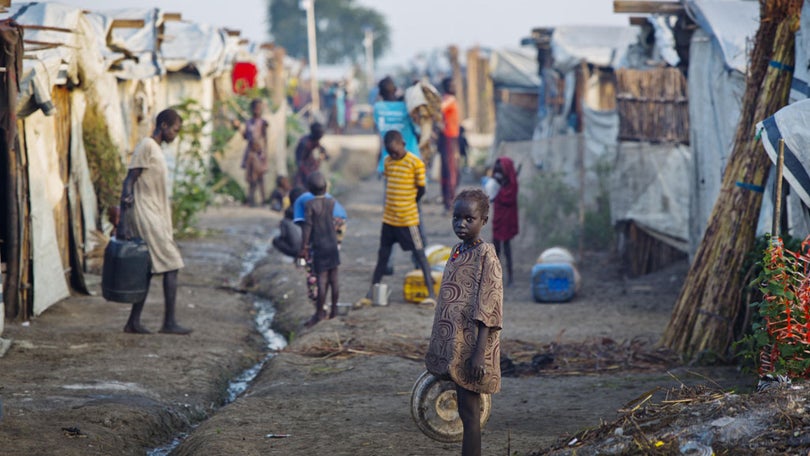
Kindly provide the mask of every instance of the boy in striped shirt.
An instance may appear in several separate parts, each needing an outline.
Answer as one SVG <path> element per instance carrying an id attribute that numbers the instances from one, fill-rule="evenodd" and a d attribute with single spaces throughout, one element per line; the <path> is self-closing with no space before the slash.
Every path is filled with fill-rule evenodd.
<path id="1" fill-rule="evenodd" d="M 384 144 L 388 154 L 384 162 L 384 175 L 386 179 L 385 199 L 378 257 L 372 280 L 372 286 L 380 282 L 383 276 L 394 244 L 399 244 L 404 251 L 414 251 L 418 263 L 423 273 L 429 296 L 421 304 L 436 305 L 435 296 L 429 263 L 425 255 L 420 228 L 420 218 L 417 204 L 424 194 L 426 185 L 425 166 L 421 159 L 406 150 L 402 134 L 395 130 L 389 130 L 384 137 Z M 371 304 L 371 289 L 366 296 L 358 302 L 359 306 Z"/>

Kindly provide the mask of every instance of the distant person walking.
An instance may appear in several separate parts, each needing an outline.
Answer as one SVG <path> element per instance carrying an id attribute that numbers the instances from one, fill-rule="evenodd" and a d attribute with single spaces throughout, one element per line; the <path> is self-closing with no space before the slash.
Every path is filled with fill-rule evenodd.
<path id="1" fill-rule="evenodd" d="M 423 273 L 429 296 L 421 304 L 435 305 L 435 296 L 429 263 L 425 255 L 423 240 L 420 230 L 420 217 L 417 204 L 425 192 L 426 181 L 424 164 L 420 158 L 405 149 L 405 145 L 401 133 L 395 130 L 390 130 L 385 134 L 384 143 L 388 153 L 384 163 L 384 175 L 386 183 L 382 225 L 377 261 L 372 278 L 372 286 L 380 282 L 384 274 L 394 244 L 399 244 L 404 251 L 414 251 L 416 260 Z M 371 288 L 366 295 L 356 303 L 355 308 L 371 304 Z"/>
<path id="2" fill-rule="evenodd" d="M 511 285 L 513 281 L 513 268 L 510 241 L 519 233 L 518 218 L 518 191 L 517 172 L 512 159 L 505 157 L 499 157 L 494 163 L 492 177 L 501 185 L 493 201 L 493 243 L 497 254 L 500 259 L 502 250 L 505 255 L 507 272 L 507 285 Z"/>
<path id="3" fill-rule="evenodd" d="M 501 267 L 492 245 L 484 242 L 480 237 L 480 231 L 487 222 L 489 208 L 488 197 L 479 189 L 462 191 L 455 200 L 452 221 L 453 231 L 461 241 L 452 250 L 444 271 L 425 363 L 427 370 L 438 378 L 452 380 L 456 385 L 458 413 L 463 425 L 462 456 L 481 456 L 481 394 L 492 394 L 498 392 L 501 386 L 500 353 L 500 334 L 503 322 L 503 288 Z"/>
<path id="4" fill-rule="evenodd" d="M 315 314 L 306 322 L 305 326 L 310 327 L 327 318 L 334 318 L 337 313 L 337 307 L 339 296 L 338 273 L 338 267 L 340 263 L 340 255 L 333 214 L 336 202 L 334 198 L 326 196 L 327 184 L 323 175 L 317 171 L 309 176 L 308 189 L 315 197 L 305 203 L 305 218 L 302 228 L 302 247 L 298 258 L 310 259 L 314 272 L 317 276 L 317 298 L 315 302 Z M 331 306 L 328 315 L 326 308 L 326 293 L 331 290 Z"/>
<path id="5" fill-rule="evenodd" d="M 173 334 L 189 334 L 193 330 L 180 326 L 175 320 L 178 270 L 184 266 L 180 251 L 173 239 L 173 231 L 168 183 L 168 171 L 161 143 L 171 143 L 178 135 L 182 125 L 182 119 L 176 111 L 168 109 L 158 113 L 155 129 L 151 136 L 143 139 L 136 148 L 129 165 L 129 171 L 124 181 L 121 197 L 121 225 L 116 229 L 120 238 L 129 239 L 134 236 L 141 237 L 146 242 L 150 255 L 153 275 L 163 274 L 163 291 L 165 303 L 164 321 L 159 332 Z M 146 334 L 150 332 L 139 322 L 146 298 L 132 305 L 129 318 L 124 328 L 124 332 L 129 333 Z M 132 210 L 132 226 L 126 222 L 127 215 Z"/>
<path id="6" fill-rule="evenodd" d="M 397 96 L 397 89 L 396 85 L 391 77 L 386 77 L 378 82 L 379 95 L 382 99 L 374 103 L 374 116 L 375 124 L 381 138 L 381 146 L 377 169 L 379 173 L 383 172 L 385 158 L 389 155 L 384 139 L 387 132 L 394 130 L 400 133 L 405 145 L 405 149 L 420 158 L 417 136 L 404 100 Z"/>
<path id="7" fill-rule="evenodd" d="M 306 188 L 309 176 L 313 173 L 319 171 L 321 162 L 329 158 L 320 142 L 324 134 L 324 128 L 322 124 L 315 122 L 310 125 L 310 133 L 301 138 L 296 148 L 295 155 L 297 170 L 294 185 L 299 187 Z"/>
<path id="8" fill-rule="evenodd" d="M 241 167 L 247 171 L 246 179 L 248 183 L 249 191 L 248 197 L 246 202 L 250 205 L 255 205 L 255 200 L 253 200 L 253 195 L 258 187 L 264 192 L 264 175 L 267 169 L 267 154 L 266 149 L 268 142 L 268 135 L 269 123 L 263 118 L 264 106 L 264 102 L 259 98 L 255 98 L 250 102 L 251 117 L 242 124 L 235 120 L 235 125 L 241 132 L 248 144 L 244 152 Z M 260 157 L 263 157 L 264 163 L 264 170 L 260 176 L 256 175 L 248 169 L 250 156 L 252 152 L 257 147 L 261 147 L 261 152 Z M 263 205 L 265 195 L 262 192 L 262 200 L 258 203 Z M 253 165 L 255 169 L 256 164 L 254 161 Z"/>
<path id="9" fill-rule="evenodd" d="M 459 150 L 460 116 L 458 105 L 455 95 L 455 85 L 452 79 L 448 77 L 442 80 L 442 112 L 444 125 L 439 143 L 439 150 L 441 158 L 441 179 L 442 197 L 445 209 L 449 212 L 454 200 L 458 177 L 457 165 Z"/>

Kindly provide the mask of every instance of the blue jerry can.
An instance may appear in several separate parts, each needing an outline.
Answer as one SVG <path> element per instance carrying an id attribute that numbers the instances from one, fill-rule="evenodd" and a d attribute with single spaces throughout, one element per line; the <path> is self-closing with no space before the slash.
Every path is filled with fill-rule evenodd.
<path id="1" fill-rule="evenodd" d="M 531 275 L 532 291 L 534 300 L 538 302 L 565 302 L 571 300 L 575 294 L 576 290 L 575 268 L 570 264 L 566 263 L 540 263 L 533 266 Z"/>

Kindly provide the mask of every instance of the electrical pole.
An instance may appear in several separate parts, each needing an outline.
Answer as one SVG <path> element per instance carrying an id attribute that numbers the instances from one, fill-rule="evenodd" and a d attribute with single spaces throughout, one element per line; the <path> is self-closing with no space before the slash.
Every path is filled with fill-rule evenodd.
<path id="1" fill-rule="evenodd" d="M 317 57 L 316 34 L 314 11 L 315 0 L 302 0 L 306 9 L 307 20 L 308 53 L 309 57 L 310 77 L 310 85 L 312 104 L 311 111 L 315 114 L 320 112 L 320 103 L 318 87 L 317 72 L 318 66 Z"/>
<path id="2" fill-rule="evenodd" d="M 374 30 L 370 27 L 364 27 L 364 35 L 363 44 L 365 48 L 366 70 L 367 85 L 370 91 L 374 84 L 374 52 L 373 48 L 374 38 Z"/>

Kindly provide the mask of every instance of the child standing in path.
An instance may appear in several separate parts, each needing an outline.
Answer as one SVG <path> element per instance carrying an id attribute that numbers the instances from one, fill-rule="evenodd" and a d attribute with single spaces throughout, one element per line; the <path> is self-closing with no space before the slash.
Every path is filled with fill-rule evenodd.
<path id="1" fill-rule="evenodd" d="M 496 253 L 500 259 L 502 245 L 506 260 L 507 278 L 507 285 L 511 285 L 513 281 L 513 275 L 512 256 L 510 242 L 518 233 L 518 192 L 517 173 L 513 161 L 507 157 L 498 157 L 493 167 L 493 177 L 501 187 L 493 200 L 493 241 Z"/>
<path id="2" fill-rule="evenodd" d="M 430 296 L 420 304 L 435 305 L 435 295 L 429 264 L 425 255 L 420 226 L 420 218 L 417 204 L 425 192 L 426 179 L 425 174 L 425 166 L 421 159 L 406 150 L 402 134 L 396 130 L 390 130 L 384 136 L 384 145 L 389 154 L 384 160 L 384 175 L 386 183 L 382 226 L 377 261 L 372 280 L 372 287 L 365 297 L 356 302 L 355 307 L 370 305 L 373 285 L 380 282 L 385 272 L 394 243 L 399 244 L 404 251 L 413 251 L 423 275 Z"/>
<path id="3" fill-rule="evenodd" d="M 463 191 L 455 198 L 452 222 L 454 232 L 462 242 L 455 246 L 445 267 L 428 350 L 425 361 L 427 370 L 437 377 L 452 380 L 456 385 L 458 412 L 463 424 L 462 456 L 481 456 L 481 433 L 480 420 L 481 394 L 492 394 L 499 391 L 501 382 L 500 359 L 500 333 L 502 326 L 503 283 L 500 263 L 492 245 L 484 242 L 478 235 L 488 219 L 489 204 L 487 195 L 479 189 Z"/>
<path id="4" fill-rule="evenodd" d="M 308 187 L 314 198 L 306 202 L 305 211 L 305 218 L 302 231 L 302 247 L 298 257 L 311 260 L 313 269 L 317 277 L 317 286 L 318 290 L 314 314 L 304 325 L 309 328 L 327 317 L 325 304 L 327 290 L 331 288 L 331 309 L 327 318 L 332 318 L 336 315 L 339 294 L 338 279 L 338 268 L 340 260 L 337 237 L 334 225 L 333 211 L 336 199 L 326 197 L 326 180 L 320 172 L 315 172 L 308 177 Z"/>
<path id="5" fill-rule="evenodd" d="M 249 142 L 249 150 L 245 165 L 246 175 L 246 180 L 248 184 L 248 188 L 247 203 L 252 207 L 264 204 L 266 197 L 264 182 L 264 176 L 268 170 L 267 157 L 264 151 L 264 145 L 259 139 L 254 139 Z M 259 199 L 256 203 L 255 194 L 258 189 L 259 193 Z"/>

